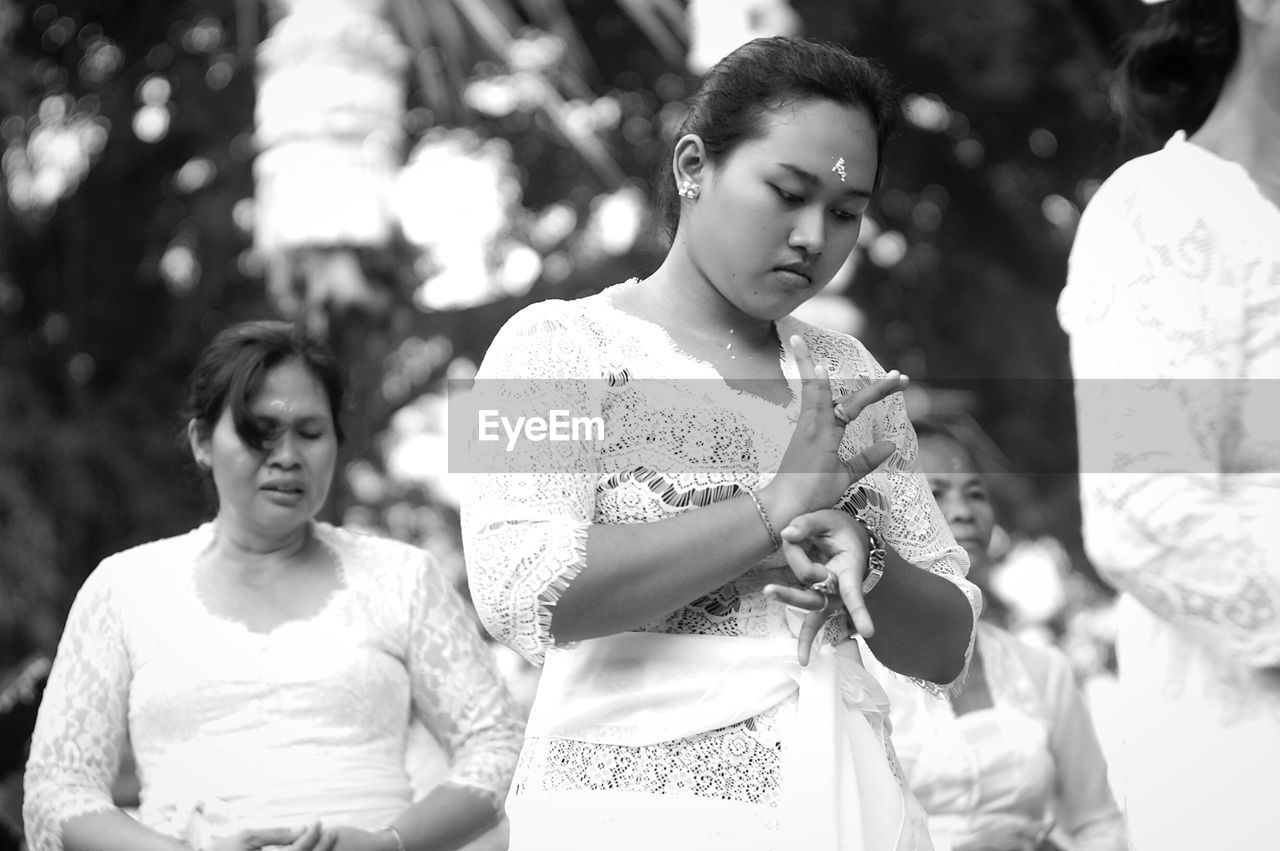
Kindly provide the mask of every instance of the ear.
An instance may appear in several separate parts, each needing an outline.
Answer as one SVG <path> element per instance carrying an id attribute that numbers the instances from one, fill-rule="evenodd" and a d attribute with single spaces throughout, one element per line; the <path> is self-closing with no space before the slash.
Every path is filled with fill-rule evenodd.
<path id="1" fill-rule="evenodd" d="M 704 179 L 708 163 L 704 143 L 697 134 L 686 134 L 675 143 L 673 154 L 673 174 L 677 192 L 689 184 L 700 185 Z"/>
<path id="2" fill-rule="evenodd" d="M 188 422 L 187 433 L 193 456 L 199 466 L 205 469 L 210 469 L 209 450 L 209 437 L 199 423 L 193 418 Z"/>

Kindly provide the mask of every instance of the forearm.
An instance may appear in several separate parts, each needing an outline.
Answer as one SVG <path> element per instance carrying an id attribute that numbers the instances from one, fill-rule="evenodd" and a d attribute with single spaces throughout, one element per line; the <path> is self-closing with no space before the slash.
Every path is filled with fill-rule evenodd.
<path id="1" fill-rule="evenodd" d="M 66 820 L 62 828 L 63 851 L 191 851 L 181 840 L 160 833 L 143 825 L 119 809 L 105 811 L 77 816 Z"/>
<path id="2" fill-rule="evenodd" d="M 916 567 L 889 549 L 886 553 L 886 567 L 882 579 L 864 600 L 875 626 L 874 634 L 867 642 L 874 655 L 889 668 L 903 675 L 940 684 L 953 682 L 963 671 L 966 652 L 974 626 L 973 610 L 963 592 L 953 583 L 942 576 Z"/>
<path id="3" fill-rule="evenodd" d="M 552 631 L 558 641 L 574 641 L 623 632 L 670 613 L 736 577 L 774 551 L 773 541 L 752 500 L 746 495 L 682 513 L 675 517 L 648 523 L 591 526 L 587 539 L 586 567 L 571 583 L 553 610 Z M 776 531 L 791 518 L 772 516 L 769 495 L 761 493 L 760 498 Z"/>
<path id="4" fill-rule="evenodd" d="M 459 848 L 497 823 L 501 811 L 483 792 L 471 787 L 445 782 L 432 790 L 421 800 L 401 813 L 391 824 L 400 836 L 407 851 L 448 851 Z M 387 851 L 397 851 L 394 839 L 387 830 Z"/>

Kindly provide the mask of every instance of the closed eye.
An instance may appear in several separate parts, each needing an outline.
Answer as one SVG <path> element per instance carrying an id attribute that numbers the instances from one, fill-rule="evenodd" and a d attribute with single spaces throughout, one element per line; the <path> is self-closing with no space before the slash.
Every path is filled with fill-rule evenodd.
<path id="1" fill-rule="evenodd" d="M 796 205 L 801 204 L 805 201 L 803 197 L 789 192 L 777 186 L 773 186 L 773 188 L 783 202 L 789 205 Z"/>

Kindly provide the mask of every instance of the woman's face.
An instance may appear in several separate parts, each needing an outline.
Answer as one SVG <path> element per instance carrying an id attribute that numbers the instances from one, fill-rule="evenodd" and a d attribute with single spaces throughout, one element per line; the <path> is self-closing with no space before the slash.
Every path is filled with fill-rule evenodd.
<path id="1" fill-rule="evenodd" d="M 701 194 L 695 203 L 688 205 L 679 230 L 686 231 L 692 260 L 724 298 L 745 313 L 759 319 L 778 319 L 820 291 L 832 278 L 853 250 L 875 181 L 877 160 L 877 136 L 867 111 L 824 100 L 809 100 L 789 104 L 764 114 L 762 136 L 737 146 L 719 165 L 706 163 L 700 176 Z"/>
<path id="2" fill-rule="evenodd" d="M 986 568 L 989 557 L 988 551 L 995 522 L 994 510 L 985 482 L 975 469 L 968 453 L 950 439 L 937 437 L 926 437 L 920 440 L 919 463 L 928 480 L 934 497 L 953 536 L 969 555 L 972 570 Z"/>
<path id="3" fill-rule="evenodd" d="M 298 360 L 289 360 L 272 367 L 265 375 L 259 392 L 250 401 L 248 411 L 266 437 L 262 452 L 247 446 L 235 429 L 230 410 L 226 407 L 211 434 L 202 438 L 193 428 L 192 437 L 198 457 L 202 453 L 211 469 L 219 500 L 219 518 L 248 531 L 270 536 L 290 532 L 306 524 L 323 507 L 334 474 L 338 446 L 328 395 L 317 377 Z"/>

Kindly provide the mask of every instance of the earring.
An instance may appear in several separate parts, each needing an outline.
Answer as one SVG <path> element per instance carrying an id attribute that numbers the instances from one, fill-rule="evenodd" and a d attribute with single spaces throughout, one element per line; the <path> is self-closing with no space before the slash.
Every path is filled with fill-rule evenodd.
<path id="1" fill-rule="evenodd" d="M 204 469 L 209 469 L 211 466 L 210 460 L 205 455 L 199 455 L 196 459 L 197 465 Z"/>
<path id="2" fill-rule="evenodd" d="M 692 200 L 697 198 L 700 193 L 700 186 L 695 183 L 686 183 L 679 191 L 679 195 L 684 198 Z"/>

